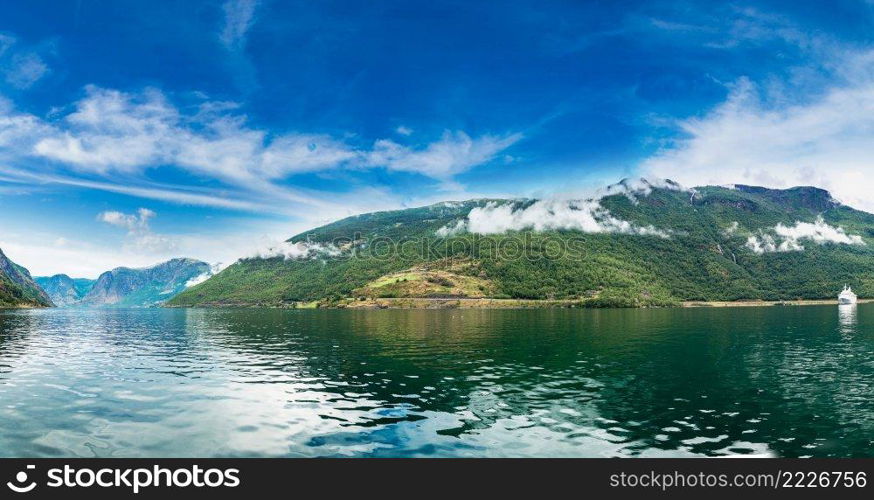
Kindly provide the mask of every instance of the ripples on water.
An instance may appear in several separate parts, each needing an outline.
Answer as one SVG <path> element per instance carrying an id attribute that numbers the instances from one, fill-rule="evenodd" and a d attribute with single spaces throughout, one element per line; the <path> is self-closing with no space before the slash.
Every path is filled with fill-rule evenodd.
<path id="1" fill-rule="evenodd" d="M 745 454 L 771 456 L 874 456 L 874 305 L 849 308 L 819 307 L 648 310 L 390 311 L 176 310 L 66 310 L 0 311 L 0 455 L 15 456 L 675 456 Z"/>

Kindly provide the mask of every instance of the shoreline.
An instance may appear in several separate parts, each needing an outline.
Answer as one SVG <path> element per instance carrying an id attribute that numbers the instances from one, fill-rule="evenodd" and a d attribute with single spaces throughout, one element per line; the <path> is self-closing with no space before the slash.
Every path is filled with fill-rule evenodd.
<path id="1" fill-rule="evenodd" d="M 263 304 L 231 303 L 206 303 L 192 306 L 166 305 L 160 307 L 169 308 L 261 308 L 284 309 L 345 309 L 364 310 L 387 309 L 524 309 L 547 308 L 587 308 L 580 300 L 568 299 L 564 300 L 530 299 L 461 298 L 379 298 L 362 301 L 353 299 L 331 302 L 316 301 Z"/>
<path id="2" fill-rule="evenodd" d="M 786 306 L 834 305 L 839 305 L 837 299 L 798 299 L 796 300 L 773 301 L 757 300 L 719 301 L 685 301 L 681 304 L 683 308 L 711 307 L 763 307 Z M 870 303 L 874 302 L 874 299 L 858 299 L 858 304 Z"/>
<path id="3" fill-rule="evenodd" d="M 837 299 L 806 299 L 777 301 L 755 300 L 721 301 L 683 301 L 676 305 L 627 307 L 604 307 L 589 305 L 585 300 L 575 299 L 509 299 L 487 298 L 377 298 L 364 300 L 346 299 L 334 302 L 315 301 L 265 304 L 225 303 L 212 303 L 193 306 L 161 306 L 168 308 L 258 308 L 285 309 L 348 309 L 365 310 L 388 309 L 542 309 L 568 308 L 605 309 L 702 308 L 759 307 L 828 305 L 838 306 Z M 858 304 L 874 303 L 874 299 L 859 299 Z"/>

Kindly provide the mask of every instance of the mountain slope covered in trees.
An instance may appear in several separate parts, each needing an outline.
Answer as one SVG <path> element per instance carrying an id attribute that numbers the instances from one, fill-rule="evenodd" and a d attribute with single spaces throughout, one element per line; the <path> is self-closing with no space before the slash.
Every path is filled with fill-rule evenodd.
<path id="1" fill-rule="evenodd" d="M 0 249 L 0 307 L 51 307 L 53 303 L 46 293 L 34 282 L 28 270 L 16 264 L 7 258 Z"/>
<path id="2" fill-rule="evenodd" d="M 844 284 L 851 284 L 861 297 L 874 296 L 874 215 L 840 204 L 821 188 L 805 187 L 780 190 L 748 186 L 681 188 L 668 180 L 657 184 L 624 181 L 597 198 L 586 200 L 474 200 L 350 217 L 292 237 L 287 244 L 259 257 L 244 259 L 168 302 L 171 306 L 282 305 L 311 301 L 342 305 L 354 300 L 382 297 L 480 297 L 566 300 L 589 306 L 652 306 L 677 304 L 682 301 L 760 299 L 770 300 L 834 298 Z"/>

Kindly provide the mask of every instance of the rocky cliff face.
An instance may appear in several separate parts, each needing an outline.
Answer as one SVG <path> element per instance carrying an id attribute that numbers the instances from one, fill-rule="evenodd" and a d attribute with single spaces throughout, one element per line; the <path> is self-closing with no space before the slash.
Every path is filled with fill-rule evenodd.
<path id="1" fill-rule="evenodd" d="M 65 274 L 60 274 L 49 277 L 39 277 L 33 278 L 36 282 L 49 296 L 56 306 L 61 307 L 67 307 L 77 305 L 92 287 L 95 281 L 81 278 L 74 279 Z"/>
<path id="2" fill-rule="evenodd" d="M 49 307 L 53 306 L 51 299 L 32 278 L 28 270 L 16 264 L 7 258 L 0 249 L 0 306 L 13 307 L 25 306 L 42 307 Z"/>
<path id="3" fill-rule="evenodd" d="M 210 272 L 210 267 L 207 263 L 193 259 L 178 258 L 147 268 L 136 269 L 121 267 L 103 273 L 77 304 L 85 306 L 112 306 L 147 307 L 159 304 L 171 298 L 186 288 L 190 281 Z"/>

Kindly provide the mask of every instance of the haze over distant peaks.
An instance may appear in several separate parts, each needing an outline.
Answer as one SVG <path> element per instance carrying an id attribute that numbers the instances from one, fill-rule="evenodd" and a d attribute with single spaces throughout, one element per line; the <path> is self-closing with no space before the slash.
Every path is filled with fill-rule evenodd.
<path id="1" fill-rule="evenodd" d="M 72 306 L 79 302 L 85 295 L 94 283 L 95 280 L 80 278 L 74 279 L 65 274 L 59 274 L 49 277 L 36 277 L 35 281 L 49 296 L 57 307 L 61 307 Z"/>
<path id="2" fill-rule="evenodd" d="M 195 259 L 177 258 L 146 268 L 134 268 L 120 267 L 103 273 L 96 280 L 74 279 L 62 274 L 49 277 L 36 278 L 59 307 L 82 306 L 148 307 L 158 305 L 184 290 L 192 280 L 205 278 L 211 272 L 209 264 Z"/>

